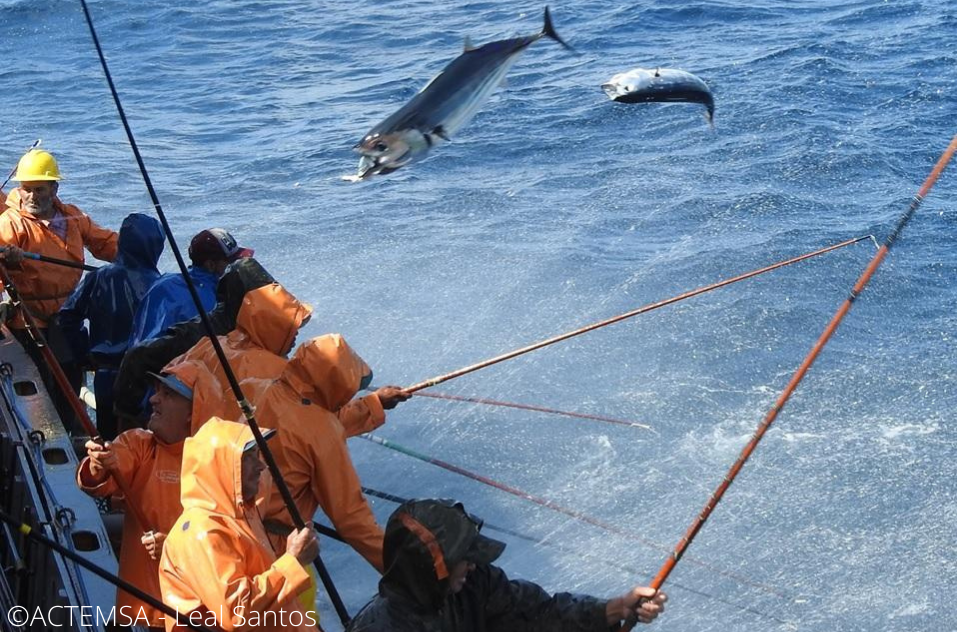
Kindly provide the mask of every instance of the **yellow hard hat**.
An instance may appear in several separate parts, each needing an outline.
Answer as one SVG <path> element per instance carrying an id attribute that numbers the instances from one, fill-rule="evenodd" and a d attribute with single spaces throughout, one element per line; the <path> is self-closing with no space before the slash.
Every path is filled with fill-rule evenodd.
<path id="1" fill-rule="evenodd" d="M 37 149 L 30 149 L 19 161 L 15 175 L 12 179 L 16 181 L 57 181 L 61 180 L 60 172 L 55 158 L 49 153 L 45 151 Z"/>

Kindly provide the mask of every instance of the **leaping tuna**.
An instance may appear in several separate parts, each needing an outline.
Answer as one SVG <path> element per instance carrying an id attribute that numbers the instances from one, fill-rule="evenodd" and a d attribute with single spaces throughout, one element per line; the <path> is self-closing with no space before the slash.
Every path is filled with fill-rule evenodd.
<path id="1" fill-rule="evenodd" d="M 606 83 L 600 86 L 613 101 L 627 103 L 660 102 L 686 102 L 701 103 L 707 107 L 706 119 L 713 128 L 714 101 L 712 93 L 706 83 L 695 75 L 681 70 L 661 68 L 653 70 L 637 68 L 628 72 L 616 74 Z"/>
<path id="2" fill-rule="evenodd" d="M 547 6 L 544 12 L 544 25 L 542 31 L 530 36 L 494 41 L 473 49 L 466 40 L 464 52 L 452 61 L 404 106 L 370 130 L 354 148 L 361 156 L 356 176 L 346 178 L 356 181 L 378 174 L 390 173 L 427 154 L 430 149 L 448 140 L 473 117 L 501 82 L 513 63 L 526 48 L 543 37 L 549 37 L 569 50 L 574 50 L 561 39 L 553 27 Z"/>

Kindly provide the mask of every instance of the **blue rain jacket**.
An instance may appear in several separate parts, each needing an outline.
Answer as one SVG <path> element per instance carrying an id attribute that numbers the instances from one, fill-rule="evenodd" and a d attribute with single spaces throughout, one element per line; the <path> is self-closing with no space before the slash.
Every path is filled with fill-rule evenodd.
<path id="1" fill-rule="evenodd" d="M 197 316 L 198 312 L 182 274 L 178 273 L 163 274 L 150 288 L 140 303 L 135 315 L 129 346 L 134 346 L 143 341 L 158 337 L 172 325 L 189 320 Z M 216 305 L 216 288 L 219 279 L 215 274 L 199 266 L 189 266 L 188 271 L 203 305 L 204 311 L 208 312 Z"/>
<path id="2" fill-rule="evenodd" d="M 135 311 L 141 299 L 160 275 L 156 265 L 164 247 L 164 234 L 158 220 L 143 214 L 133 213 L 124 219 L 119 234 L 118 254 L 114 262 L 87 274 L 59 312 L 58 321 L 77 358 L 91 357 L 98 366 L 117 367 L 127 348 Z M 89 330 L 84 325 L 84 321 L 89 321 Z"/>

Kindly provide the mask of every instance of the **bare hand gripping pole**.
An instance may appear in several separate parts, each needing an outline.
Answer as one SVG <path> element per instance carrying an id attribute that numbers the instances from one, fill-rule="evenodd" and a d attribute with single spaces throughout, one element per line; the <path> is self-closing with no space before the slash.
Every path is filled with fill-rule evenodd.
<path id="1" fill-rule="evenodd" d="M 192 280 L 151 181 L 122 106 L 99 42 L 86 1 L 80 0 L 98 56 L 120 117 L 149 194 L 178 265 L 211 343 L 220 362 L 241 410 L 253 434 L 262 455 L 297 529 L 302 529 L 306 526 L 256 421 L 252 406 L 246 399 L 224 353 Z M 326 568 L 318 555 L 313 563 L 344 627 L 350 618 Z"/>

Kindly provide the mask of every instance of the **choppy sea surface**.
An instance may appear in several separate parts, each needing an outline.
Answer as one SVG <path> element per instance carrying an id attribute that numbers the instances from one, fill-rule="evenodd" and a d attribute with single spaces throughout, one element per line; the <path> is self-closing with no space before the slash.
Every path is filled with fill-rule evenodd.
<path id="1" fill-rule="evenodd" d="M 340 331 L 374 368 L 378 384 L 408 385 L 710 283 L 860 235 L 886 236 L 957 129 L 957 5 L 948 0 L 650 1 L 626 4 L 571 1 L 551 5 L 556 30 L 582 54 L 575 57 L 547 39 L 531 45 L 475 120 L 423 162 L 361 184 L 341 181 L 357 167 L 351 146 L 461 52 L 464 36 L 477 43 L 539 31 L 543 6 L 529 2 L 116 1 L 89 3 L 111 71 L 154 185 L 182 246 L 202 227 L 227 227 L 287 287 L 317 308 L 306 335 Z M 365 485 L 395 495 L 457 497 L 489 523 L 539 541 L 488 531 L 509 543 L 501 564 L 512 574 L 557 590 L 612 596 L 650 581 L 722 478 L 876 250 L 865 242 L 662 308 L 448 382 L 434 391 L 632 420 L 652 430 L 494 406 L 417 397 L 392 412 L 380 436 L 586 516 L 587 522 L 361 439 L 351 439 L 352 457 Z M 957 450 L 955 446 L 957 299 L 957 167 L 942 177 L 665 585 L 672 599 L 655 628 L 685 632 L 776 630 L 928 631 L 957 629 Z M 153 211 L 104 79 L 78 1 L 0 0 L 0 76 L 5 87 L 0 165 L 6 171 L 37 137 L 58 156 L 64 174 L 60 195 L 112 228 L 130 211 Z M 612 104 L 598 87 L 613 74 L 636 67 L 680 67 L 708 82 L 716 98 L 715 131 L 709 129 L 697 104 Z M 373 595 L 378 577 L 351 549 L 324 539 L 323 557 L 351 613 Z M 339 627 L 327 598 L 319 602 L 327 630 Z M 372 500 L 383 524 L 396 505 Z"/>

